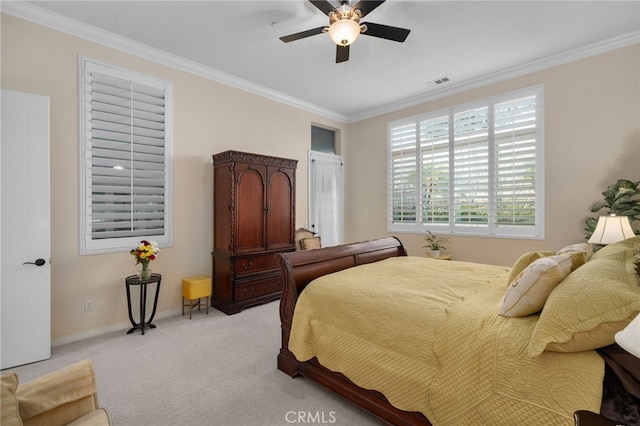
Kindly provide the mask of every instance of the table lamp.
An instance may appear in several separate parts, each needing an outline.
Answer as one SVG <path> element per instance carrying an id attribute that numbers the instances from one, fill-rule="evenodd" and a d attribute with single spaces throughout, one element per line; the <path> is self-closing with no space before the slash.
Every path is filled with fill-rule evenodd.
<path id="1" fill-rule="evenodd" d="M 612 213 L 611 215 L 599 217 L 596 227 L 588 242 L 593 244 L 604 245 L 611 244 L 635 236 L 634 232 L 631 227 L 630 222 L 627 216 L 617 216 Z"/>

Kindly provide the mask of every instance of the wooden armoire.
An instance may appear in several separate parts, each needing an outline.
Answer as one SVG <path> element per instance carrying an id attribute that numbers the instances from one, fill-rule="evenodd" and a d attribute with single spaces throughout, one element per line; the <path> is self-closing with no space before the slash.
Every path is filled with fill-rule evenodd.
<path id="1" fill-rule="evenodd" d="M 294 250 L 295 204 L 295 181 L 297 160 L 287 159 L 235 151 L 227 151 L 213 155 L 214 175 L 214 214 L 213 221 L 214 237 L 212 295 L 211 305 L 228 314 L 238 313 L 246 307 L 280 298 L 282 286 L 282 274 L 277 261 L 277 254 Z"/>

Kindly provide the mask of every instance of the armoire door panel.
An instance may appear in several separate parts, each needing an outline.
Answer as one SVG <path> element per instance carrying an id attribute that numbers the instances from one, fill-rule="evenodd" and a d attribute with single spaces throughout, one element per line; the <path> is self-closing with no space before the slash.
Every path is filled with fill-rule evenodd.
<path id="1" fill-rule="evenodd" d="M 239 172 L 236 195 L 237 199 L 236 206 L 237 235 L 236 246 L 238 252 L 265 250 L 265 183 L 263 177 L 259 170 L 249 169 Z"/>
<path id="2" fill-rule="evenodd" d="M 291 231 L 294 219 L 293 214 L 292 182 L 290 177 L 284 171 L 275 171 L 269 175 L 268 197 L 269 201 L 267 219 L 267 248 L 272 249 L 289 246 L 292 244 L 291 237 Z"/>

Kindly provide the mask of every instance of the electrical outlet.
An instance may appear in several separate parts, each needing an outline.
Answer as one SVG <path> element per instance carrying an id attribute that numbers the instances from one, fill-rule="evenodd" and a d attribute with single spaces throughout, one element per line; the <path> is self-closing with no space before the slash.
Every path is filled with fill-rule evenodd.
<path id="1" fill-rule="evenodd" d="M 93 300 L 89 299 L 90 300 L 85 300 L 84 305 L 84 311 L 87 312 L 93 311 L 94 307 L 94 303 Z"/>

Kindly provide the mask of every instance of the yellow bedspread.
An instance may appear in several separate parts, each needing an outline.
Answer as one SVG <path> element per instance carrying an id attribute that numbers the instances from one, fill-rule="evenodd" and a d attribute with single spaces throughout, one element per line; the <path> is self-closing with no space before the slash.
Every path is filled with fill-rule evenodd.
<path id="1" fill-rule="evenodd" d="M 507 318 L 497 315 L 498 306 L 505 291 L 509 268 L 496 266 L 413 257 L 398 257 L 352 268 L 322 277 L 309 284 L 299 297 L 294 314 L 289 349 L 301 362 L 316 357 L 323 366 L 344 374 L 360 387 L 378 390 L 395 406 L 404 410 L 421 412 L 435 425 L 573 425 L 572 411 L 583 409 L 599 412 L 601 399 L 604 363 L 594 351 L 567 354 L 547 352 L 532 359 L 527 353 L 529 339 L 538 317 Z"/>

